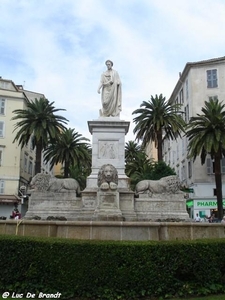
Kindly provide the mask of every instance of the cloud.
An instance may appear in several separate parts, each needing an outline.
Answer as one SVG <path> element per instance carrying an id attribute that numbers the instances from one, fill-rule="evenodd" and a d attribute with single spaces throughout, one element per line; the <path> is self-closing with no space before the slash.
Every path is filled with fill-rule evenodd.
<path id="1" fill-rule="evenodd" d="M 45 0 L 41 1 L 15 0 L 8 1 L 2 0 L 0 4 L 1 16 L 0 31 L 5 33 L 0 36 L 0 55 L 1 77 L 13 80 L 17 84 L 25 84 L 25 89 L 42 93 L 51 101 L 55 101 L 55 106 L 66 109 L 65 115 L 70 121 L 68 126 L 73 127 L 80 133 L 91 138 L 86 121 L 98 118 L 101 101 L 97 89 L 101 74 L 105 69 L 104 63 L 107 58 L 113 60 L 115 69 L 119 72 L 122 81 L 123 97 L 121 119 L 131 122 L 130 129 L 126 139 L 134 139 L 132 131 L 132 112 L 139 107 L 142 101 L 150 99 L 151 95 L 162 94 L 169 98 L 181 72 L 188 61 L 195 61 L 223 56 L 225 49 L 225 44 L 221 34 L 225 28 L 225 4 L 223 0 L 201 0 L 197 1 L 191 0 L 124 0 L 105 1 L 99 0 L 84 0 L 80 1 L 66 0 Z"/>

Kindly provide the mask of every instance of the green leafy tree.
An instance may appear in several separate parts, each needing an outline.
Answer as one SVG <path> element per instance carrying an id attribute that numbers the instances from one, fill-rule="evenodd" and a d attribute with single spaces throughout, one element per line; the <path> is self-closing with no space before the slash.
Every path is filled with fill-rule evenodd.
<path id="1" fill-rule="evenodd" d="M 76 179 L 79 182 L 81 190 L 84 190 L 86 186 L 86 182 L 87 178 L 91 173 L 91 164 L 83 165 L 84 164 L 77 166 L 79 165 L 71 166 L 69 168 L 69 177 L 72 178 Z"/>
<path id="2" fill-rule="evenodd" d="M 62 163 L 64 166 L 64 176 L 65 178 L 69 177 L 69 171 L 70 167 L 75 166 L 82 167 L 89 166 L 91 163 L 91 154 L 90 145 L 85 142 L 90 140 L 84 137 L 73 129 L 69 128 L 70 129 L 65 129 L 59 134 L 57 138 L 54 142 L 49 144 L 45 150 L 44 157 L 45 161 L 50 161 L 50 167 L 52 168 L 55 164 Z"/>
<path id="3" fill-rule="evenodd" d="M 142 173 L 141 172 L 141 171 L 146 163 L 147 162 L 148 162 L 147 156 L 145 152 L 141 146 L 137 143 L 133 141 L 128 141 L 125 145 L 125 172 L 128 177 L 130 177 L 133 173 L 138 172 Z"/>
<path id="4" fill-rule="evenodd" d="M 16 130 L 16 135 L 13 142 L 18 141 L 19 145 L 23 148 L 28 142 L 32 136 L 32 143 L 33 147 L 36 147 L 36 155 L 35 174 L 39 173 L 41 172 L 42 154 L 42 150 L 47 146 L 49 139 L 54 140 L 65 127 L 64 124 L 66 124 L 68 120 L 62 116 L 55 114 L 59 111 L 62 111 L 66 109 L 57 109 L 53 106 L 54 102 L 50 102 L 45 98 L 40 98 L 33 101 L 27 100 L 26 103 L 27 109 L 19 109 L 12 111 L 15 115 L 11 120 L 20 120 L 15 124 L 13 133 Z"/>
<path id="5" fill-rule="evenodd" d="M 176 175 L 175 171 L 168 165 L 163 161 L 157 161 L 159 162 L 154 162 L 152 166 L 152 171 L 149 179 L 156 180 L 158 180 L 164 177 L 172 175 Z"/>
<path id="6" fill-rule="evenodd" d="M 141 146 L 136 142 L 132 141 L 128 141 L 125 145 L 125 159 L 126 163 L 131 162 L 136 159 L 140 152 L 143 152 L 143 150 Z"/>
<path id="7" fill-rule="evenodd" d="M 205 101 L 205 105 L 202 108 L 202 114 L 198 114 L 194 117 L 191 117 L 187 129 L 186 134 L 189 140 L 188 155 L 195 160 L 197 156 L 200 156 L 202 165 L 204 164 L 208 153 L 214 161 L 215 171 L 215 180 L 217 196 L 218 216 L 221 220 L 223 216 L 223 207 L 222 186 L 221 163 L 221 159 L 225 154 L 225 105 L 217 99 L 210 99 L 209 101 Z"/>
<path id="8" fill-rule="evenodd" d="M 155 97 L 151 96 L 151 100 L 147 101 L 143 101 L 139 109 L 135 110 L 132 114 L 139 114 L 133 120 L 136 125 L 134 129 L 134 134 L 136 134 L 136 140 L 142 141 L 144 147 L 146 147 L 149 142 L 154 142 L 157 149 L 158 156 L 158 160 L 163 160 L 162 149 L 163 139 L 175 139 L 182 134 L 180 133 L 184 131 L 184 127 L 185 123 L 182 117 L 182 111 L 180 111 L 180 104 L 175 103 L 171 101 L 166 101 L 166 98 L 161 94 L 158 96 L 157 94 Z"/>
<path id="9" fill-rule="evenodd" d="M 130 178 L 130 183 L 131 189 L 135 189 L 134 188 L 138 181 L 149 177 L 152 170 L 152 160 L 148 159 L 148 158 L 142 146 L 141 146 L 137 143 L 133 141 L 128 141 L 125 145 L 125 171 L 126 175 Z"/>
<path id="10" fill-rule="evenodd" d="M 157 180 L 163 177 L 171 175 L 176 175 L 173 169 L 170 168 L 165 162 L 161 161 L 155 162 L 151 159 L 148 158 L 145 152 L 142 147 L 135 142 L 130 141 L 125 144 L 125 171 L 126 175 L 130 178 L 130 183 L 131 189 L 134 189 L 136 184 L 140 181 L 146 179 Z"/>

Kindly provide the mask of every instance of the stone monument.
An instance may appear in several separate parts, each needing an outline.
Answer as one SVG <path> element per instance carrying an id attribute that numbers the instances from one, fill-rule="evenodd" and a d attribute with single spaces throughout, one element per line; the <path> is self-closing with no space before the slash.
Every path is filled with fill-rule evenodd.
<path id="1" fill-rule="evenodd" d="M 101 76 L 98 93 L 101 93 L 101 100 L 102 106 L 98 119 L 92 121 L 88 121 L 89 130 L 92 135 L 92 171 L 86 182 L 86 188 L 80 192 L 80 188 L 78 182 L 73 179 L 57 179 L 45 174 L 38 174 L 32 179 L 31 186 L 31 195 L 28 212 L 25 217 L 30 218 L 37 215 L 44 219 L 50 216 L 64 216 L 67 220 L 94 221 L 149 221 L 173 219 L 187 220 L 189 217 L 186 210 L 186 203 L 184 198 L 184 194 L 180 190 L 180 180 L 175 176 L 168 176 L 158 181 L 150 180 L 141 181 L 137 184 L 135 192 L 131 191 L 128 178 L 125 173 L 125 136 L 128 132 L 130 123 L 120 119 L 120 114 L 122 107 L 122 85 L 118 72 L 112 69 L 113 63 L 110 59 L 106 61 L 107 70 Z"/>
<path id="2" fill-rule="evenodd" d="M 92 218 L 92 216 L 95 211 L 96 205 L 99 201 L 99 196 L 97 183 L 99 171 L 104 165 L 110 164 L 117 170 L 118 176 L 118 187 L 117 189 L 119 206 L 127 220 L 132 220 L 136 219 L 136 215 L 134 211 L 134 193 L 130 190 L 129 179 L 125 174 L 125 136 L 129 129 L 130 122 L 120 120 L 120 113 L 122 109 L 122 84 L 118 72 L 112 69 L 113 63 L 110 59 L 105 62 L 108 70 L 101 75 L 100 83 L 98 89 L 98 93 L 101 93 L 101 98 L 102 108 L 100 109 L 99 118 L 96 120 L 88 121 L 89 130 L 92 135 L 92 173 L 87 179 L 87 184 L 86 188 L 82 193 L 82 200 L 84 209 L 83 218 Z M 118 218 L 121 217 L 119 211 Z"/>

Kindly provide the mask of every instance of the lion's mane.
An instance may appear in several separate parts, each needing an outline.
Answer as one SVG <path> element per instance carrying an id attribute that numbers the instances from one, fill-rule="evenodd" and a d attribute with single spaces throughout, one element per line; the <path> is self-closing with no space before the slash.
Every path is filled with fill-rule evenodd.
<path id="1" fill-rule="evenodd" d="M 104 171 L 105 171 L 106 167 L 110 167 L 112 171 L 112 177 L 110 179 L 110 182 L 112 182 L 118 185 L 118 174 L 117 170 L 113 165 L 109 164 L 107 164 L 103 165 L 99 170 L 98 175 L 98 187 L 100 187 L 102 183 L 107 182 L 109 181 L 108 178 L 106 179 Z"/>
<path id="2" fill-rule="evenodd" d="M 30 183 L 30 186 L 32 190 L 39 191 L 47 191 L 49 187 L 49 183 L 51 176 L 52 175 L 47 174 L 37 173 L 32 179 Z"/>

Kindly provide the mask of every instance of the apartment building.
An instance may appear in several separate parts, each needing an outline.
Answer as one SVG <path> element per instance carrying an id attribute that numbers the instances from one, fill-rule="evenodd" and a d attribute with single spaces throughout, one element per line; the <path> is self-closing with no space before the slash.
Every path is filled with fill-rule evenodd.
<path id="1" fill-rule="evenodd" d="M 190 188 L 189 189 L 187 204 L 190 212 L 190 216 L 193 217 L 198 213 L 203 217 L 212 213 L 216 213 L 217 208 L 216 191 L 214 171 L 214 163 L 209 156 L 204 165 L 201 165 L 200 157 L 194 161 L 187 158 L 187 152 L 188 142 L 187 137 L 183 136 L 176 141 L 164 141 L 163 150 L 164 161 L 173 168 L 174 168 L 184 185 Z M 181 104 L 184 112 L 184 117 L 186 122 L 189 122 L 190 118 L 198 113 L 200 113 L 205 101 L 218 98 L 221 101 L 225 101 L 225 57 L 218 58 L 206 60 L 197 62 L 187 63 L 182 73 L 179 74 L 179 78 L 170 98 L 174 101 Z M 223 192 L 225 192 L 225 160 L 224 157 L 221 161 L 221 169 L 223 174 Z M 225 197 L 224 199 L 224 210 L 225 208 Z"/>
<path id="2" fill-rule="evenodd" d="M 26 99 L 32 100 L 36 98 L 44 97 L 45 95 L 24 90 L 21 85 L 16 85 L 13 81 L 0 78 L 0 217 L 5 217 L 9 218 L 14 208 L 17 207 L 22 216 L 27 212 L 28 198 L 25 197 L 28 184 L 31 178 L 34 174 L 35 160 L 35 150 L 32 146 L 31 141 L 26 146 L 21 149 L 17 142 L 13 143 L 15 136 L 15 132 L 13 132 L 16 121 L 12 121 L 12 117 L 14 116 L 13 111 L 17 109 L 26 109 Z M 50 172 L 48 164 L 42 167 L 44 172 Z"/>

